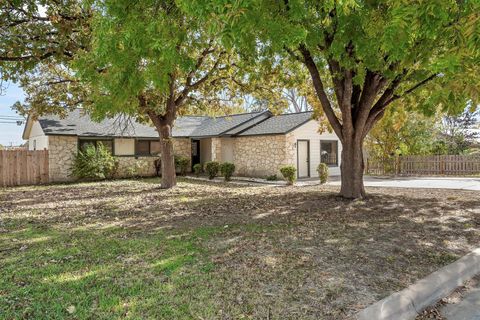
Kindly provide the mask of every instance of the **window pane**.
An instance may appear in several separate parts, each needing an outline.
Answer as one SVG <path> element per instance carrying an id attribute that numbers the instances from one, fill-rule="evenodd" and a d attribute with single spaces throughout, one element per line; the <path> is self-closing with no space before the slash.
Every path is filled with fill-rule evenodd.
<path id="1" fill-rule="evenodd" d="M 338 165 L 338 142 L 336 141 L 321 141 L 321 162 L 326 164 L 329 165 Z"/>
<path id="2" fill-rule="evenodd" d="M 95 140 L 79 140 L 79 149 L 83 151 L 86 150 L 87 146 L 90 145 L 95 147 Z"/>
<path id="3" fill-rule="evenodd" d="M 136 153 L 139 155 L 149 155 L 150 153 L 150 141 L 146 140 L 138 140 L 137 142 Z"/>
<path id="4" fill-rule="evenodd" d="M 199 141 L 192 141 L 191 146 L 192 150 L 191 152 L 193 157 L 195 157 L 199 154 L 197 154 L 198 146 Z"/>
<path id="5" fill-rule="evenodd" d="M 160 153 L 160 142 L 158 141 L 152 140 L 150 146 L 150 154 L 153 155 L 159 155 Z"/>
<path id="6" fill-rule="evenodd" d="M 111 140 L 98 140 L 97 142 L 97 146 L 101 143 L 106 149 L 110 151 L 110 153 L 113 153 L 113 141 Z"/>

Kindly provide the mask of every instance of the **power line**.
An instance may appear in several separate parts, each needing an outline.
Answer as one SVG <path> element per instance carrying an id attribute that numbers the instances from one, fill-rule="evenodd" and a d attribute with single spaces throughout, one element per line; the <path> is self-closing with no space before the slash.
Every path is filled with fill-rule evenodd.
<path id="1" fill-rule="evenodd" d="M 0 115 L 0 117 L 9 118 L 24 118 L 20 116 L 5 115 Z"/>
<path id="2" fill-rule="evenodd" d="M 17 121 L 0 121 L 0 123 L 5 124 L 13 124 L 22 125 L 23 123 L 23 121 L 19 121 L 21 120 Z"/>

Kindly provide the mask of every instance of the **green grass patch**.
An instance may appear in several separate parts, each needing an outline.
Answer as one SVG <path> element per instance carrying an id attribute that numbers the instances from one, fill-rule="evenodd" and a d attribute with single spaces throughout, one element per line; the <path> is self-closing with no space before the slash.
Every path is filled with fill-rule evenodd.
<path id="1" fill-rule="evenodd" d="M 23 318 L 56 319 L 72 318 L 83 319 L 89 318 L 104 319 L 124 318 L 131 319 L 147 318 L 164 319 L 189 319 L 194 315 L 209 318 L 213 317 L 212 302 L 213 296 L 207 284 L 213 282 L 212 273 L 215 267 L 208 257 L 208 253 L 201 246 L 199 242 L 207 239 L 216 232 L 215 228 L 201 228 L 187 234 L 168 234 L 163 232 L 130 234 L 121 229 L 115 229 L 61 232 L 53 229 L 40 229 L 31 227 L 19 230 L 11 236 L 3 235 L 0 239 L 0 249 L 3 254 L 0 271 L 0 303 L 1 317 L 7 319 Z"/>

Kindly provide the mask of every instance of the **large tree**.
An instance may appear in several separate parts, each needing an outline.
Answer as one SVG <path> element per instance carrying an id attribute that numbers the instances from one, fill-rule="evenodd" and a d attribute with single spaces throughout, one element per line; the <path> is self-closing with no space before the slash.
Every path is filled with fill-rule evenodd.
<path id="1" fill-rule="evenodd" d="M 341 167 L 342 178 L 341 195 L 347 198 L 364 197 L 363 174 L 364 166 L 362 145 L 366 135 L 383 116 L 387 107 L 397 100 L 402 100 L 412 108 L 417 107 L 426 113 L 440 106 L 445 111 L 457 112 L 463 109 L 467 101 L 476 106 L 479 97 L 480 71 L 480 1 L 426 1 L 370 0 L 362 1 L 272 0 L 228 1 L 222 0 L 191 3 L 185 0 L 191 13 L 218 22 L 216 31 L 224 36 L 225 43 L 236 47 L 245 54 L 256 56 L 259 62 L 269 60 L 272 64 L 279 65 L 288 58 L 309 71 L 312 85 L 325 116 L 343 144 Z"/>
<path id="2" fill-rule="evenodd" d="M 36 117 L 40 115 L 54 113 L 62 115 L 82 104 L 88 95 L 87 87 L 79 83 L 70 68 L 70 64 L 79 50 L 87 50 L 90 37 L 90 21 L 92 17 L 92 10 L 90 6 L 83 4 L 81 0 L 23 0 L 19 1 L 7 0 L 0 3 L 0 79 L 19 83 L 25 93 L 25 103 L 16 102 L 14 108 L 21 114 Z"/>
<path id="3" fill-rule="evenodd" d="M 94 104 L 93 115 L 99 117 L 110 117 L 120 113 L 134 116 L 138 119 L 152 122 L 160 135 L 162 171 L 162 188 L 169 188 L 176 185 L 172 135 L 172 128 L 177 115 L 191 111 L 192 107 L 207 109 L 219 104 L 224 100 L 232 101 L 226 89 L 230 83 L 229 79 L 234 76 L 232 69 L 232 54 L 223 48 L 212 34 L 205 32 L 209 23 L 202 23 L 193 17 L 188 15 L 172 0 L 153 0 L 133 2 L 129 0 L 98 0 L 93 5 L 97 10 L 92 26 L 92 36 L 89 50 L 76 59 L 76 69 L 81 79 L 91 88 L 90 97 Z"/>

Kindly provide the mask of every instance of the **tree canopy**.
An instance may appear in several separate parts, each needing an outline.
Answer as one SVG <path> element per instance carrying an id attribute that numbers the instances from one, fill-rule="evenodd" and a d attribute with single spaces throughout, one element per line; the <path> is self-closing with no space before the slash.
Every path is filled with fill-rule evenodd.
<path id="1" fill-rule="evenodd" d="M 217 21 L 215 32 L 222 34 L 225 45 L 235 47 L 245 55 L 255 57 L 261 67 L 266 61 L 273 65 L 282 65 L 282 61 L 294 61 L 309 72 L 318 101 L 331 126 L 343 143 L 342 164 L 342 196 L 353 198 L 365 195 L 362 179 L 364 167 L 362 149 L 363 140 L 374 125 L 381 119 L 389 105 L 400 100 L 426 114 L 432 114 L 440 107 L 443 111 L 460 112 L 469 103 L 474 106 L 478 105 L 480 77 L 479 69 L 480 49 L 480 1 L 375 1 L 335 1 L 295 0 L 277 1 L 271 0 L 227 1 L 215 1 L 195 2 L 183 1 L 190 12 L 206 19 Z"/>

